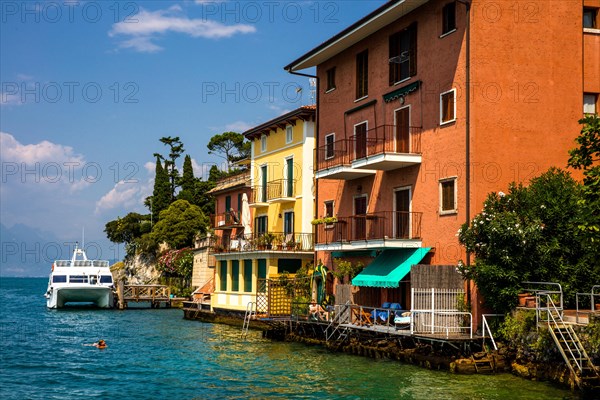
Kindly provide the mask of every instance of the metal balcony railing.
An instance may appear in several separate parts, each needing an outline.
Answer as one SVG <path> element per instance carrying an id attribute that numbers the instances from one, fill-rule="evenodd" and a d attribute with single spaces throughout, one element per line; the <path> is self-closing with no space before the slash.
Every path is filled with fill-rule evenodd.
<path id="1" fill-rule="evenodd" d="M 245 252 L 266 251 L 274 252 L 278 251 L 293 252 L 314 252 L 313 233 L 294 233 L 272 232 L 265 233 L 253 233 L 248 235 L 226 236 L 220 236 L 212 237 L 210 247 L 213 253 Z"/>
<path id="2" fill-rule="evenodd" d="M 395 125 L 382 125 L 368 130 L 366 136 L 356 135 L 351 136 L 351 146 L 349 150 L 351 162 L 360 159 L 382 154 L 421 154 L 421 137 L 422 127 L 408 127 L 408 131 L 404 133 L 400 133 Z"/>
<path id="3" fill-rule="evenodd" d="M 279 199 L 294 198 L 297 192 L 296 187 L 297 180 L 279 179 L 268 182 L 266 186 L 253 186 L 249 202 L 250 204 L 265 203 Z"/>
<path id="4" fill-rule="evenodd" d="M 241 211 L 236 211 L 230 210 L 232 211 L 216 214 L 211 215 L 210 220 L 211 218 L 211 226 L 216 229 L 224 229 L 238 227 L 242 226 L 241 223 Z"/>
<path id="5" fill-rule="evenodd" d="M 351 142 L 349 139 L 341 139 L 325 145 L 318 147 L 317 152 L 317 170 L 322 170 L 342 166 L 348 166 L 351 164 L 349 151 Z"/>
<path id="6" fill-rule="evenodd" d="M 336 223 L 324 224 L 315 225 L 318 233 L 318 244 L 326 244 L 340 242 L 349 242 L 363 240 L 378 240 L 387 239 L 412 240 L 421 238 L 421 225 L 422 213 L 418 212 L 383 211 L 373 213 L 343 217 L 338 217 Z"/>

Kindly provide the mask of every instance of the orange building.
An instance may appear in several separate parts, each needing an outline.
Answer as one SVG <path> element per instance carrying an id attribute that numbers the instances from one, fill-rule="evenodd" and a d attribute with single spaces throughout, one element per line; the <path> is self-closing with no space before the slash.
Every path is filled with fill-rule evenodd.
<path id="1" fill-rule="evenodd" d="M 525 182 L 553 166 L 564 167 L 581 127 L 578 123 L 584 112 L 597 112 L 600 83 L 600 0 L 556 1 L 545 0 L 509 1 L 392 0 L 286 66 L 290 73 L 305 73 L 307 68 L 316 67 L 317 86 L 316 217 L 335 216 L 338 221 L 316 225 L 316 257 L 332 268 L 334 256 L 369 265 L 377 255 L 401 266 L 405 262 L 438 265 L 454 265 L 467 258 L 456 237 L 457 229 L 480 211 L 488 192 L 506 190 L 510 181 Z M 385 301 L 400 301 L 409 308 L 410 264 L 405 273 L 377 281 L 377 277 L 360 275 L 352 284 L 372 288 L 378 292 L 376 306 Z M 473 295 L 472 312 L 479 314 L 478 303 Z"/>

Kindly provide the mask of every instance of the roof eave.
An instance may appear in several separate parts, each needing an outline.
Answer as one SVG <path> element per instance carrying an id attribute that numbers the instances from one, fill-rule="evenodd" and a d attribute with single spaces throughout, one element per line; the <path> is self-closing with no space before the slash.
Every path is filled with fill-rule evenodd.
<path id="1" fill-rule="evenodd" d="M 289 72 L 299 71 L 308 68 L 316 66 L 336 55 L 398 19 L 424 4 L 429 0 L 390 0 L 390 1 L 368 15 L 305 54 L 283 68 Z"/>

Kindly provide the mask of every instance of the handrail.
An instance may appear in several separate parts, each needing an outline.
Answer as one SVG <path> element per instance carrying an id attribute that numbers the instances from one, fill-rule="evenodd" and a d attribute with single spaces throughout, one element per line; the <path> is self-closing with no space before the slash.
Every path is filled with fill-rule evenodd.
<path id="1" fill-rule="evenodd" d="M 482 322 L 483 326 L 482 330 L 483 332 L 482 336 L 485 343 L 486 334 L 486 330 L 487 331 L 491 340 L 494 350 L 498 350 L 497 346 L 492 334 L 491 330 L 487 321 L 487 317 L 504 317 L 504 314 L 482 314 Z"/>
<path id="2" fill-rule="evenodd" d="M 348 300 L 345 304 L 341 305 L 334 305 L 334 316 L 325 330 L 326 341 L 329 341 L 337 331 L 340 325 L 348 322 L 349 321 L 341 322 L 342 317 L 348 316 L 348 318 L 351 313 L 347 312 L 350 306 L 350 301 Z M 331 328 L 332 329 L 335 323 L 335 328 L 331 332 L 331 334 L 328 333 Z M 342 312 L 342 308 L 344 309 Z"/>
<path id="3" fill-rule="evenodd" d="M 451 329 L 457 329 L 459 333 L 461 330 L 465 329 L 469 331 L 469 337 L 472 338 L 473 337 L 472 320 L 473 320 L 472 313 L 468 312 L 454 311 L 443 311 L 421 310 L 411 310 L 411 316 L 414 314 L 430 314 L 439 315 L 456 316 L 463 315 L 469 317 L 469 325 L 466 327 L 455 326 L 441 325 L 436 325 L 432 321 L 432 324 L 427 324 L 423 323 L 422 326 L 431 328 L 431 334 L 436 334 L 436 328 L 443 329 L 446 333 L 446 338 L 449 338 L 449 333 Z M 413 325 L 411 319 L 411 334 L 414 334 Z"/>
<path id="4" fill-rule="evenodd" d="M 555 332 L 558 332 L 562 340 L 566 342 L 567 340 L 564 333 L 556 319 L 551 311 L 555 311 L 560 320 L 560 324 L 562 324 L 562 328 L 565 328 L 566 326 L 557 307 L 552 299 L 550 294 L 539 293 L 536 297 L 543 296 L 546 298 L 548 307 L 548 325 L 549 329 L 556 328 Z M 567 345 L 567 349 L 580 372 L 584 369 L 581 361 L 584 356 L 579 348 L 576 349 L 578 357 L 576 357 L 571 346 Z M 567 330 L 569 340 L 575 344 L 576 340 L 572 335 L 570 330 Z"/>
<path id="5" fill-rule="evenodd" d="M 596 289 L 600 289 L 600 285 L 594 285 L 591 290 L 590 293 L 576 293 L 576 323 L 580 324 L 579 318 L 580 314 L 585 314 L 589 315 L 590 313 L 594 312 L 595 302 L 594 297 L 600 295 L 600 293 L 596 293 L 595 291 Z M 579 306 L 579 300 L 580 296 L 589 296 L 590 298 L 590 310 L 588 311 L 589 310 L 580 311 Z"/>

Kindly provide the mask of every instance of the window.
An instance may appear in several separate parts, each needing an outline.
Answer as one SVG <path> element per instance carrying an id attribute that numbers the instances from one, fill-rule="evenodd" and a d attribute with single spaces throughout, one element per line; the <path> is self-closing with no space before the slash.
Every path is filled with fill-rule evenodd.
<path id="1" fill-rule="evenodd" d="M 252 277 L 253 269 L 252 260 L 244 260 L 244 268 L 243 272 L 244 280 L 244 292 L 252 292 L 252 281 L 253 275 Z"/>
<path id="2" fill-rule="evenodd" d="M 325 209 L 325 213 L 324 217 L 333 217 L 334 215 L 334 202 L 332 201 L 325 201 L 324 204 Z"/>
<path id="3" fill-rule="evenodd" d="M 231 291 L 236 292 L 240 291 L 239 290 L 239 260 L 232 260 L 231 263 L 232 286 L 232 287 Z"/>
<path id="4" fill-rule="evenodd" d="M 356 65 L 357 69 L 356 76 L 356 99 L 360 99 L 364 97 L 368 96 L 368 49 L 356 55 Z"/>
<path id="5" fill-rule="evenodd" d="M 598 10 L 594 8 L 584 8 L 583 11 L 583 28 L 588 28 L 593 29 L 597 28 L 597 20 L 596 22 Z"/>
<path id="6" fill-rule="evenodd" d="M 266 135 L 262 135 L 264 136 L 261 136 L 261 152 L 265 152 L 267 149 L 267 140 Z"/>
<path id="7" fill-rule="evenodd" d="M 389 84 L 393 85 L 412 76 L 416 75 L 417 63 L 417 26 L 415 22 L 406 29 L 389 37 Z"/>
<path id="8" fill-rule="evenodd" d="M 455 97 L 456 93 L 456 89 L 452 89 L 452 90 L 445 92 L 440 95 L 440 125 L 448 123 L 455 121 L 456 117 L 456 101 Z"/>
<path id="9" fill-rule="evenodd" d="M 267 277 L 267 270 L 266 259 L 258 259 L 258 269 L 257 278 L 260 279 L 266 279 Z"/>
<path id="10" fill-rule="evenodd" d="M 220 261 L 220 268 L 219 272 L 220 284 L 220 290 L 222 291 L 226 291 L 227 289 L 227 261 Z"/>
<path id="11" fill-rule="evenodd" d="M 67 277 L 64 275 L 54 275 L 52 279 L 52 282 L 55 283 L 66 283 L 67 281 Z"/>
<path id="12" fill-rule="evenodd" d="M 69 277 L 69 282 L 72 283 L 88 283 L 88 276 L 84 275 L 72 275 L 70 276 Z"/>
<path id="13" fill-rule="evenodd" d="M 289 126 L 286 126 L 286 144 L 291 143 L 293 140 L 293 128 L 291 125 L 287 125 Z"/>
<path id="14" fill-rule="evenodd" d="M 453 31 L 456 29 L 456 2 L 452 2 L 445 5 L 442 10 L 442 36 Z"/>
<path id="15" fill-rule="evenodd" d="M 583 104 L 583 110 L 584 114 L 595 114 L 596 112 L 597 95 L 595 94 L 588 93 L 584 93 Z"/>
<path id="16" fill-rule="evenodd" d="M 440 214 L 452 214 L 457 212 L 457 206 L 456 177 L 440 180 Z"/>
<path id="17" fill-rule="evenodd" d="M 333 158 L 335 154 L 334 151 L 334 146 L 335 134 L 330 134 L 325 136 L 325 159 L 329 159 Z"/>
<path id="18" fill-rule="evenodd" d="M 267 216 L 259 216 L 261 217 L 256 217 L 255 222 L 256 231 L 256 235 L 259 237 L 266 233 L 267 231 Z"/>
<path id="19" fill-rule="evenodd" d="M 333 90 L 336 88 L 335 79 L 335 75 L 336 69 L 337 68 L 333 67 L 327 70 L 327 84 L 326 91 L 328 92 Z"/>
<path id="20" fill-rule="evenodd" d="M 100 283 L 113 283 L 112 276 L 110 275 L 101 275 L 100 278 Z"/>

